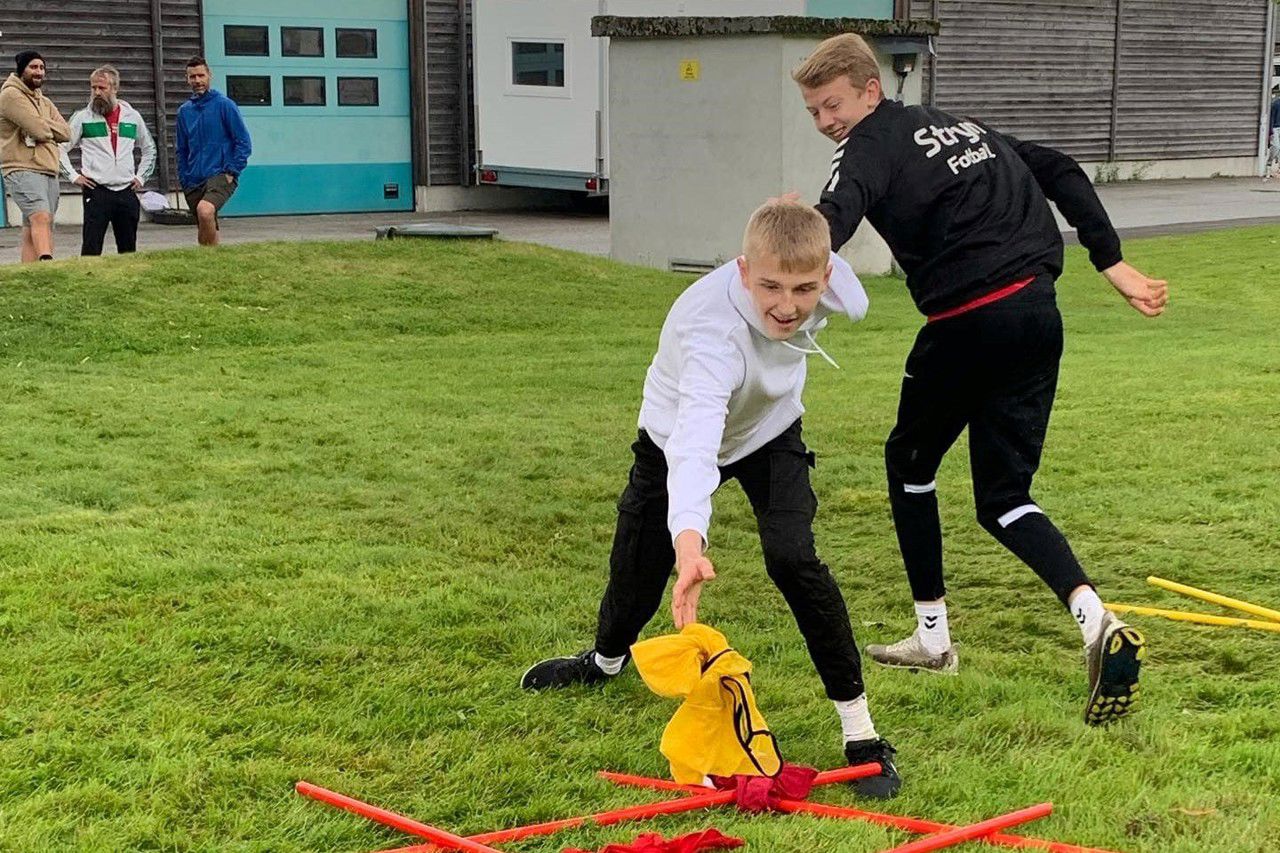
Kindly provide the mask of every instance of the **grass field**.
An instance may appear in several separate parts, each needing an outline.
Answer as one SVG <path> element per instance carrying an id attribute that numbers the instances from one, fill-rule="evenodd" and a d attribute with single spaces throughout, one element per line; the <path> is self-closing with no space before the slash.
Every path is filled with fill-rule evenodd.
<path id="1" fill-rule="evenodd" d="M 467 834 L 657 798 L 596 781 L 600 767 L 665 776 L 657 739 L 673 708 L 630 673 L 604 689 L 527 696 L 515 686 L 525 666 L 546 654 L 576 652 L 589 643 L 644 375 L 666 307 L 689 279 L 518 244 L 392 243 L 255 246 L 67 262 L 0 271 L 0 400 L 0 851 L 369 851 L 412 841 L 294 795 L 300 777 Z M 1280 635 L 1137 619 L 1152 645 L 1141 714 L 1107 731 L 1080 722 L 1084 688 L 1078 630 L 1044 587 L 973 522 L 965 453 L 957 447 L 938 476 L 947 538 L 953 636 L 963 644 L 961 677 L 944 679 L 869 668 L 869 693 L 879 729 L 897 745 L 905 790 L 887 809 L 952 822 L 970 822 L 1047 799 L 1058 809 L 1025 833 L 1132 852 L 1280 851 Z M 1153 573 L 1280 608 L 1280 227 L 1131 242 L 1129 260 L 1172 281 L 1172 307 L 1156 322 L 1128 310 L 1074 248 L 1060 288 L 1069 352 L 1036 497 L 1065 530 L 1107 599 L 1215 611 L 1145 585 Z M 884 495 L 880 449 L 892 419 L 902 362 L 919 322 L 898 280 L 872 279 L 872 314 L 859 326 L 834 322 L 821 341 L 843 370 L 812 360 L 805 436 L 818 453 L 819 549 L 844 585 L 860 643 L 897 639 L 914 624 Z M 712 538 L 719 578 L 704 594 L 701 615 L 754 661 L 759 700 L 789 759 L 828 768 L 839 763 L 839 727 L 782 601 L 765 578 L 746 501 L 734 485 L 718 496 Z M 722 812 L 557 836 L 508 848 L 537 853 L 717 824 L 759 851 L 877 851 L 909 838 L 871 825 Z M 847 790 L 823 789 L 817 800 L 852 803 Z M 671 629 L 664 609 L 649 635 Z"/>

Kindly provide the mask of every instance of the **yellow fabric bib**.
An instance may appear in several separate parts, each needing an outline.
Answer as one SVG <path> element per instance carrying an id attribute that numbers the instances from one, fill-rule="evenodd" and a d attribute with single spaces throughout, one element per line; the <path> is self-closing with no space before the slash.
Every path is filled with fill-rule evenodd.
<path id="1" fill-rule="evenodd" d="M 702 784 L 708 775 L 725 776 L 741 775 L 776 776 L 783 764 L 776 742 L 756 704 L 750 682 L 751 662 L 728 646 L 725 636 L 706 625 L 690 624 L 677 635 L 665 635 L 637 643 L 630 649 L 638 671 L 649 688 L 660 696 L 685 699 L 663 732 L 660 750 L 670 762 L 673 779 L 684 784 Z"/>

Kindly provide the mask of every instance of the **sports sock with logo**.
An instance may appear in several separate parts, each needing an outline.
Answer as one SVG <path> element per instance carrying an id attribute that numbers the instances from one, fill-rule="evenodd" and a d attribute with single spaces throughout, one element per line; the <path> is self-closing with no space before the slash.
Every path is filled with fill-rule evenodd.
<path id="1" fill-rule="evenodd" d="M 918 623 L 917 631 L 924 649 L 931 654 L 940 654 L 950 649 L 951 643 L 945 602 L 940 600 L 936 602 L 914 602 Z"/>
<path id="2" fill-rule="evenodd" d="M 1086 647 L 1097 640 L 1102 631 L 1102 623 L 1105 610 L 1104 605 L 1094 589 L 1086 586 L 1081 589 L 1070 598 L 1069 607 L 1083 634 L 1084 643 Z"/>

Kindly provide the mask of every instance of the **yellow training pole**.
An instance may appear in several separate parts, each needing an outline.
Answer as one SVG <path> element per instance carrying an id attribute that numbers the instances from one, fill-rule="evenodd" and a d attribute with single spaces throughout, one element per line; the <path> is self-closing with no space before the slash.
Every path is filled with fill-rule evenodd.
<path id="1" fill-rule="evenodd" d="M 1244 601 L 1228 597 L 1154 576 L 1147 576 L 1147 582 L 1155 586 L 1188 596 L 1233 609 L 1259 616 L 1269 620 L 1280 622 L 1280 611 L 1270 609 Z"/>
<path id="2" fill-rule="evenodd" d="M 1119 614 L 1131 614 L 1165 617 L 1169 619 L 1208 625 L 1244 627 L 1280 633 L 1280 622 L 1262 621 L 1170 610 L 1125 604 L 1109 603 L 1104 605 L 1109 611 Z"/>

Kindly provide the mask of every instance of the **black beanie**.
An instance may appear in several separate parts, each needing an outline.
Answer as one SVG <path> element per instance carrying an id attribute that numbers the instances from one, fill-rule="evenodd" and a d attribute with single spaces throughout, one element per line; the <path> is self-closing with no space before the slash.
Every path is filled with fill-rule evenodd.
<path id="1" fill-rule="evenodd" d="M 29 64 L 34 60 L 39 59 L 43 61 L 43 57 L 39 52 L 32 50 L 26 50 L 17 54 L 15 58 L 17 69 L 16 73 L 21 76 Z"/>

